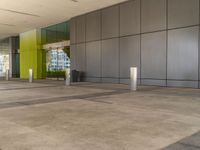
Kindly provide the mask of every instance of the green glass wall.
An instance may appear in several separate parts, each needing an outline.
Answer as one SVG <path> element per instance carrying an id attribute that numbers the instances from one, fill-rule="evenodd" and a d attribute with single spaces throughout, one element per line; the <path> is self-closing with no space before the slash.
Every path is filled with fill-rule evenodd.
<path id="1" fill-rule="evenodd" d="M 67 40 L 69 40 L 70 37 L 69 24 L 68 22 L 64 22 L 59 24 L 54 25 L 44 28 L 41 29 L 42 41 L 43 44 L 45 44 L 59 42 Z"/>

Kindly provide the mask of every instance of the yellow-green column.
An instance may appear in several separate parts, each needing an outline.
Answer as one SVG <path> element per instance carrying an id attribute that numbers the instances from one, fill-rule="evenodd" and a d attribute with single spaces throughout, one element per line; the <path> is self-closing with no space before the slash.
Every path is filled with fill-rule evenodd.
<path id="1" fill-rule="evenodd" d="M 20 78 L 23 79 L 28 79 L 29 77 L 29 69 L 32 68 L 34 73 L 34 79 L 41 79 L 46 77 L 46 53 L 42 48 L 41 37 L 40 30 L 35 29 L 35 30 L 30 31 L 20 34 Z"/>

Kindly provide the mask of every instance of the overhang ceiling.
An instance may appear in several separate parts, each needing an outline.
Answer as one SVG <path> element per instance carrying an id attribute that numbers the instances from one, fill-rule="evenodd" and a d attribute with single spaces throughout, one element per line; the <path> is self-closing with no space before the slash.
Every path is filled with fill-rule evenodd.
<path id="1" fill-rule="evenodd" d="M 94 10 L 99 9 L 119 3 L 128 0 L 0 0 L 0 39 L 10 36 L 13 36 L 18 34 L 35 28 L 39 28 L 66 21 L 75 16 L 83 14 Z"/>

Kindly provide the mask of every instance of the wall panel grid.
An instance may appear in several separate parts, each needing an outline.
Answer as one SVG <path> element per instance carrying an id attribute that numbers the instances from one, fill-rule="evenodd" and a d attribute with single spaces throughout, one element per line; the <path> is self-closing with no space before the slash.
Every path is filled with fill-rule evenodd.
<path id="1" fill-rule="evenodd" d="M 80 69 L 86 72 L 86 81 L 97 82 L 107 82 L 128 84 L 130 81 L 129 71 L 130 67 L 138 67 L 138 83 L 145 85 L 173 86 L 184 87 L 190 87 L 197 88 L 200 84 L 200 71 L 199 34 L 199 23 L 200 19 L 199 4 L 200 6 L 199 0 L 129 0 L 129 1 L 83 15 L 71 19 L 71 31 L 72 49 L 74 49 L 72 53 L 72 68 Z"/>

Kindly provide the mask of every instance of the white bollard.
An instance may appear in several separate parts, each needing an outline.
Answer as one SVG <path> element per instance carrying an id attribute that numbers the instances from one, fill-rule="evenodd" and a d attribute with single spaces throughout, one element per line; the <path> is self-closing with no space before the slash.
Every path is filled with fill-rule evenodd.
<path id="1" fill-rule="evenodd" d="M 29 83 L 32 83 L 33 81 L 33 69 L 29 69 Z"/>
<path id="2" fill-rule="evenodd" d="M 67 68 L 65 73 L 66 81 L 65 79 L 65 84 L 66 86 L 70 86 L 70 68 Z"/>
<path id="3" fill-rule="evenodd" d="M 132 91 L 136 91 L 137 89 L 137 67 L 131 67 L 130 70 L 130 79 L 131 83 L 130 86 Z"/>
<path id="4" fill-rule="evenodd" d="M 9 81 L 9 69 L 7 69 L 6 72 L 6 81 Z"/>

